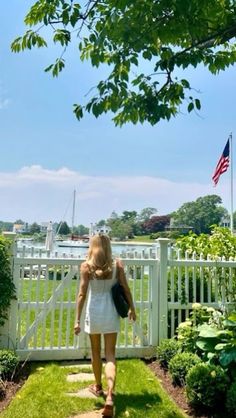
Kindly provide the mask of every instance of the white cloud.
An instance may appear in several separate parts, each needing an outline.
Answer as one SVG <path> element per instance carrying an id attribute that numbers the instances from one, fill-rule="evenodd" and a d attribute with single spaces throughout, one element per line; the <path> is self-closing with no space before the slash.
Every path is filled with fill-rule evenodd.
<path id="1" fill-rule="evenodd" d="M 38 165 L 23 167 L 18 171 L 0 173 L 0 193 L 1 197 L 0 214 L 0 220 L 8 220 L 13 221 L 18 218 L 31 222 L 35 221 L 39 222 L 49 220 L 57 221 L 64 219 L 71 223 L 71 207 L 73 189 L 77 189 L 76 222 L 87 225 L 91 222 L 95 222 L 101 219 L 109 217 L 114 209 L 119 215 L 125 210 L 140 210 L 146 207 L 156 207 L 159 214 L 166 214 L 177 209 L 185 202 L 194 200 L 198 197 L 210 194 L 217 194 L 222 197 L 224 206 L 229 207 L 229 186 L 223 177 L 215 190 L 211 184 L 205 184 L 182 182 L 175 182 L 161 178 L 145 176 L 118 176 L 112 177 L 85 176 L 66 167 L 55 170 L 46 169 Z"/>

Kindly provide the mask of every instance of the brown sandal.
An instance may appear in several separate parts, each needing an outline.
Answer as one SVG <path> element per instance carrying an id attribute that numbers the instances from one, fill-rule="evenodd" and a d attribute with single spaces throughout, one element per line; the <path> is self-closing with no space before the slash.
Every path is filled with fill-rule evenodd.
<path id="1" fill-rule="evenodd" d="M 91 393 L 97 397 L 103 396 L 103 392 L 102 385 L 93 384 L 89 386 L 88 389 Z"/>
<path id="2" fill-rule="evenodd" d="M 113 401 L 106 401 L 105 406 L 104 404 L 104 408 L 102 412 L 102 417 L 113 417 L 113 413 L 114 407 Z"/>

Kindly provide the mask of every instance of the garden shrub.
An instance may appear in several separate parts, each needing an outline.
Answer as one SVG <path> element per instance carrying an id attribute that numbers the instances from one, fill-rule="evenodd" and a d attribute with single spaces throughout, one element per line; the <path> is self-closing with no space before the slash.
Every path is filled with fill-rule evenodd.
<path id="1" fill-rule="evenodd" d="M 168 365 L 172 357 L 176 355 L 177 353 L 181 351 L 181 347 L 180 343 L 176 340 L 172 338 L 173 339 L 165 339 L 161 340 L 160 344 L 157 348 L 157 357 L 160 364 L 163 368 L 168 368 Z"/>
<path id="2" fill-rule="evenodd" d="M 234 381 L 229 388 L 227 392 L 226 399 L 226 406 L 227 412 L 231 415 L 229 416 L 235 417 L 236 415 L 236 381 Z"/>
<path id="3" fill-rule="evenodd" d="M 9 253 L 10 241 L 0 235 L 0 326 L 4 325 L 4 323 L 7 318 L 7 312 L 11 302 L 11 299 L 15 297 L 15 288 L 11 272 L 10 261 Z"/>
<path id="4" fill-rule="evenodd" d="M 13 351 L 4 349 L 0 351 L 0 379 L 10 379 L 12 376 L 19 362 L 19 358 Z"/>
<path id="5" fill-rule="evenodd" d="M 201 362 L 201 360 L 196 354 L 187 352 L 185 353 L 179 353 L 177 354 L 173 357 L 172 358 L 169 363 L 169 371 L 171 375 L 173 382 L 174 383 L 182 386 L 183 385 L 185 384 L 185 379 L 188 372 L 193 366 Z"/>
<path id="6" fill-rule="evenodd" d="M 177 328 L 177 337 L 182 346 L 182 351 L 186 352 L 190 352 L 192 353 L 196 351 L 196 341 L 199 333 L 196 328 L 195 326 L 194 328 L 192 321 L 188 320 L 184 321 L 186 322 L 181 322 Z"/>
<path id="7" fill-rule="evenodd" d="M 209 409 L 215 409 L 224 405 L 227 387 L 229 380 L 227 375 L 225 371 L 219 366 L 212 365 L 204 363 L 199 363 L 192 367 L 189 371 L 186 377 L 186 392 L 188 400 L 190 404 L 196 407 L 201 407 Z"/>
<path id="8" fill-rule="evenodd" d="M 177 328 L 177 338 L 180 342 L 182 346 L 182 351 L 187 352 L 195 353 L 199 355 L 201 354 L 201 350 L 199 350 L 197 343 L 200 331 L 199 326 L 203 324 L 208 324 L 209 322 L 213 323 L 213 317 L 216 313 L 215 309 L 211 307 L 203 306 L 199 303 L 192 303 L 192 310 L 189 315 L 189 319 L 186 319 L 186 321 L 180 323 Z"/>

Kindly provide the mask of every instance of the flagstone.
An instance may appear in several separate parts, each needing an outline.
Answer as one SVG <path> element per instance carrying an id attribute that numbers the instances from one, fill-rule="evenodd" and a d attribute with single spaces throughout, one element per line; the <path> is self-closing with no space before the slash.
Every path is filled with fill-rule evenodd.
<path id="1" fill-rule="evenodd" d="M 81 389 L 76 392 L 70 392 L 66 393 L 68 396 L 75 397 L 83 398 L 98 399 L 96 395 L 95 395 L 91 392 L 90 391 L 88 388 L 85 388 Z"/>
<path id="2" fill-rule="evenodd" d="M 71 418 L 99 418 L 103 415 L 101 415 L 102 411 L 102 409 L 94 411 L 93 411 L 80 414 L 70 417 Z"/>
<path id="3" fill-rule="evenodd" d="M 74 373 L 68 374 L 66 378 L 67 382 L 77 382 L 90 381 L 94 381 L 94 375 L 93 373 L 89 373 L 81 372 L 79 373 Z"/>
<path id="4" fill-rule="evenodd" d="M 80 367 L 85 368 L 92 369 L 91 363 L 83 362 L 79 360 L 74 362 L 68 361 L 64 361 L 60 362 L 60 366 L 64 368 L 73 368 Z"/>

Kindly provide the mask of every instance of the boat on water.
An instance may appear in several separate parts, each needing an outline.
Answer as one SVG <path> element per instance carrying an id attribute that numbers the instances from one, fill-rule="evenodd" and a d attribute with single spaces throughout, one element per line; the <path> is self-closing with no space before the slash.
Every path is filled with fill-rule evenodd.
<path id="1" fill-rule="evenodd" d="M 82 248 L 88 248 L 89 246 L 89 242 L 86 242 L 82 240 L 75 240 L 67 239 L 69 240 L 58 241 L 57 245 L 59 246 L 57 247 L 61 247 Z"/>
<path id="2" fill-rule="evenodd" d="M 71 248 L 88 248 L 89 246 L 89 237 L 84 238 L 84 239 L 75 235 L 74 232 L 74 228 L 75 210 L 76 194 L 76 190 L 74 190 L 73 195 L 73 199 L 72 218 L 72 223 L 71 232 L 72 230 L 71 236 L 70 238 L 65 240 L 61 240 L 57 242 L 58 247 Z"/>

